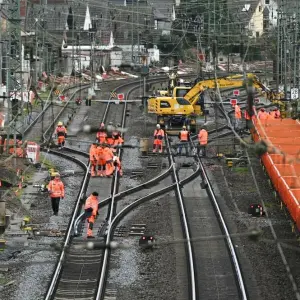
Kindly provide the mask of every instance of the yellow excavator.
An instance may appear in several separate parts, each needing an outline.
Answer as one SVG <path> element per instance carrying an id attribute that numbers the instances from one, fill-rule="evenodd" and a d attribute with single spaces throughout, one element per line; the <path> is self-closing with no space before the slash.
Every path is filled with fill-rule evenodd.
<path id="1" fill-rule="evenodd" d="M 217 82 L 218 88 L 229 88 L 246 87 L 246 83 L 242 75 L 234 75 L 222 78 L 205 80 L 197 82 L 194 86 L 182 86 L 178 85 L 178 81 L 176 81 L 177 85 L 174 85 L 174 76 L 170 77 L 169 87 L 167 91 L 159 91 L 159 95 L 148 98 L 148 113 L 153 113 L 157 115 L 157 122 L 162 125 L 167 125 L 168 128 L 178 125 L 188 125 L 192 133 L 196 131 L 196 117 L 203 115 L 204 103 L 204 91 L 208 89 L 214 89 Z M 275 104 L 279 105 L 280 109 L 284 110 L 285 106 L 281 99 L 285 95 L 272 92 L 270 89 L 260 82 L 256 75 L 248 72 L 247 77 L 248 82 L 252 82 L 253 86 L 258 89 L 261 94 Z"/>

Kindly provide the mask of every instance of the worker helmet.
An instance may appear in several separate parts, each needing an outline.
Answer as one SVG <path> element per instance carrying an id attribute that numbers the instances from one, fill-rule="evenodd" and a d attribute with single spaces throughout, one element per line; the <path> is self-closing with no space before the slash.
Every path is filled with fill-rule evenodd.
<path id="1" fill-rule="evenodd" d="M 58 126 L 62 126 L 64 124 L 61 122 L 62 121 L 58 122 Z"/>
<path id="2" fill-rule="evenodd" d="M 109 122 L 108 126 L 109 125 L 113 125 L 113 122 Z"/>
<path id="3" fill-rule="evenodd" d="M 95 191 L 91 194 L 94 196 L 98 196 L 99 195 L 98 192 Z"/>
<path id="4" fill-rule="evenodd" d="M 182 129 L 186 129 L 186 127 L 187 126 L 183 125 Z"/>
<path id="5" fill-rule="evenodd" d="M 273 109 L 276 111 L 279 109 L 276 107 Z"/>
<path id="6" fill-rule="evenodd" d="M 160 129 L 160 124 L 157 124 L 156 127 L 158 129 Z"/>
<path id="7" fill-rule="evenodd" d="M 60 178 L 60 174 L 58 173 L 56 173 L 55 176 L 55 178 Z"/>

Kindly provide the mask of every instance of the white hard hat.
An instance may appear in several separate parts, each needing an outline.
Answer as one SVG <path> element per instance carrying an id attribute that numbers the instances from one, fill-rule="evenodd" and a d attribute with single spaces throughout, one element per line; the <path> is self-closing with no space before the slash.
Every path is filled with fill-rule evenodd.
<path id="1" fill-rule="evenodd" d="M 156 128 L 160 129 L 160 124 L 158 124 L 157 123 Z"/>
<path id="2" fill-rule="evenodd" d="M 114 156 L 113 159 L 114 162 L 117 161 L 117 156 Z"/>

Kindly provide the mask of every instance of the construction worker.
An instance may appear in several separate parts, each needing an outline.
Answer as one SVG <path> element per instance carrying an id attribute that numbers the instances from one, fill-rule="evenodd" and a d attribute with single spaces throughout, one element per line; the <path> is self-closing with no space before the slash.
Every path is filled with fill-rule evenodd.
<path id="1" fill-rule="evenodd" d="M 177 154 L 180 155 L 181 155 L 182 148 L 184 147 L 185 149 L 186 156 L 188 156 L 189 150 L 189 142 L 190 134 L 185 125 L 184 125 L 179 133 L 179 137 L 180 141 L 178 148 Z"/>
<path id="2" fill-rule="evenodd" d="M 97 161 L 98 168 L 97 175 L 102 177 L 105 176 L 106 160 L 105 162 L 104 149 L 105 148 L 104 144 L 100 144 L 97 148 L 97 155 L 98 163 Z"/>
<path id="3" fill-rule="evenodd" d="M 97 144 L 95 143 L 93 143 L 90 148 L 89 152 L 91 167 L 91 175 L 93 178 L 96 174 L 96 170 L 98 161 L 98 153 Z"/>
<path id="4" fill-rule="evenodd" d="M 59 211 L 59 207 L 60 199 L 63 199 L 65 195 L 65 192 L 64 185 L 60 178 L 60 176 L 58 173 L 54 176 L 56 177 L 50 181 L 48 185 L 48 191 L 50 194 L 51 201 L 53 213 L 57 216 Z"/>
<path id="5" fill-rule="evenodd" d="M 85 216 L 87 219 L 88 224 L 87 231 L 87 238 L 94 238 L 92 230 L 93 230 L 93 226 L 96 218 L 98 214 L 98 202 L 99 204 L 98 197 L 98 192 L 93 192 L 87 199 L 85 203 L 85 208 L 84 206 L 85 212 Z"/>
<path id="6" fill-rule="evenodd" d="M 257 118 L 261 120 L 267 120 L 269 116 L 267 112 L 266 112 L 264 108 L 261 108 L 257 115 Z"/>
<path id="7" fill-rule="evenodd" d="M 115 167 L 117 170 L 119 176 L 122 177 L 123 175 L 123 173 L 121 163 L 119 157 L 115 156 L 113 158 L 113 163 Z"/>
<path id="8" fill-rule="evenodd" d="M 96 135 L 96 138 L 98 142 L 99 143 L 101 144 L 106 142 L 107 134 L 104 124 L 105 123 L 101 123 L 100 126 L 99 130 Z"/>
<path id="9" fill-rule="evenodd" d="M 113 159 L 114 155 L 112 149 L 106 146 L 103 150 L 103 158 L 105 162 L 105 176 L 109 177 L 110 176 L 112 175 L 114 170 Z"/>
<path id="10" fill-rule="evenodd" d="M 206 149 L 208 141 L 208 133 L 203 127 L 199 130 L 198 137 L 199 144 L 198 147 L 198 155 L 205 156 L 206 156 Z"/>
<path id="11" fill-rule="evenodd" d="M 161 128 L 159 124 L 157 124 L 154 133 L 153 151 L 155 153 L 159 148 L 159 153 L 162 153 L 163 151 L 163 146 L 164 132 Z"/>
<path id="12" fill-rule="evenodd" d="M 279 119 L 281 115 L 280 112 L 277 107 L 273 109 L 274 110 L 270 112 L 270 115 L 275 119 Z"/>
<path id="13" fill-rule="evenodd" d="M 124 141 L 121 135 L 121 124 L 117 124 L 112 133 L 112 134 L 114 141 L 114 147 L 121 146 Z"/>
<path id="14" fill-rule="evenodd" d="M 114 144 L 114 139 L 112 134 L 114 129 L 112 121 L 111 123 L 110 121 L 107 127 L 107 132 L 106 143 L 110 146 L 112 147 Z"/>
<path id="15" fill-rule="evenodd" d="M 55 133 L 57 137 L 57 142 L 60 150 L 65 144 L 65 139 L 67 136 L 67 131 L 65 127 L 64 127 L 62 122 L 58 122 L 57 129 L 56 127 Z"/>
<path id="16" fill-rule="evenodd" d="M 234 108 L 235 108 L 235 129 L 238 129 L 241 122 L 241 120 L 242 116 L 240 107 L 237 103 Z"/>

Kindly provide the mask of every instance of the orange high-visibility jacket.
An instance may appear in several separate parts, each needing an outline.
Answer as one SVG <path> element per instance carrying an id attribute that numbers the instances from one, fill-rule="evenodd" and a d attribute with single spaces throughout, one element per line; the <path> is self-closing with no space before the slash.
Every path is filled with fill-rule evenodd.
<path id="1" fill-rule="evenodd" d="M 257 117 L 259 118 L 257 119 L 264 120 L 268 119 L 269 116 L 267 112 L 266 111 L 262 112 L 264 111 L 259 111 Z"/>
<path id="2" fill-rule="evenodd" d="M 200 130 L 198 136 L 198 140 L 200 145 L 206 145 L 208 141 L 208 133 L 205 129 L 201 129 L 203 130 Z"/>
<path id="3" fill-rule="evenodd" d="M 55 179 L 50 181 L 48 187 L 48 191 L 50 192 L 50 196 L 51 198 L 55 198 L 64 197 L 65 196 L 65 192 L 64 185 L 62 181 L 58 179 Z"/>
<path id="4" fill-rule="evenodd" d="M 184 130 L 180 131 L 179 135 L 180 141 L 188 141 L 189 137 L 189 132 L 187 130 Z"/>
<path id="5" fill-rule="evenodd" d="M 109 147 L 105 147 L 103 150 L 103 159 L 107 162 L 105 163 L 112 162 L 113 156 L 114 156 L 113 152 Z"/>
<path id="6" fill-rule="evenodd" d="M 244 118 L 247 120 L 251 120 L 251 118 L 247 110 L 245 110 L 244 114 Z"/>
<path id="7" fill-rule="evenodd" d="M 93 210 L 92 215 L 96 216 L 97 215 L 98 207 L 98 198 L 96 196 L 90 195 L 87 199 L 85 203 L 85 207 L 84 208 L 85 210 L 89 208 L 92 208 Z"/>
<path id="8" fill-rule="evenodd" d="M 154 139 L 163 140 L 164 136 L 164 131 L 161 129 L 156 129 L 154 132 Z"/>
<path id="9" fill-rule="evenodd" d="M 89 153 L 90 157 L 90 161 L 94 161 L 98 159 L 97 146 L 95 145 L 91 145 Z"/>
<path id="10" fill-rule="evenodd" d="M 239 106 L 237 105 L 235 105 L 235 118 L 237 119 L 241 119 L 241 110 Z"/>
<path id="11" fill-rule="evenodd" d="M 97 152 L 98 164 L 101 165 L 105 165 L 106 161 L 105 162 L 104 152 L 104 148 L 100 147 L 97 147 Z"/>
<path id="12" fill-rule="evenodd" d="M 57 136 L 65 136 L 67 133 L 67 131 L 65 127 L 63 126 L 57 126 L 56 131 Z"/>

